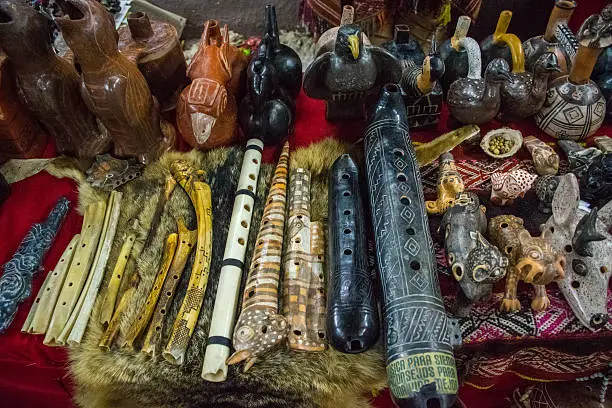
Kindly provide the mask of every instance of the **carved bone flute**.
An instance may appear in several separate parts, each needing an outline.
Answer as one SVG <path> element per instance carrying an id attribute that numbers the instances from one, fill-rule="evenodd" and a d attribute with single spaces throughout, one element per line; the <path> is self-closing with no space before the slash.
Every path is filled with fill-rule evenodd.
<path id="1" fill-rule="evenodd" d="M 247 142 L 233 207 L 215 301 L 212 315 L 201 377 L 206 380 L 213 382 L 220 382 L 226 380 L 228 368 L 226 362 L 229 356 L 235 315 L 241 281 L 242 273 L 256 194 L 257 183 L 262 155 L 263 143 L 260 139 L 249 139 Z"/>
<path id="2" fill-rule="evenodd" d="M 12 322 L 17 311 L 18 305 L 31 295 L 32 287 L 32 281 L 34 274 L 40 270 L 44 256 L 52 244 L 58 231 L 61 226 L 70 207 L 70 201 L 64 197 L 60 197 L 44 222 L 33 225 L 23 239 L 14 255 L 4 266 L 4 273 L 0 279 L 0 333 L 4 332 Z"/>
<path id="3" fill-rule="evenodd" d="M 195 258 L 187 290 L 174 324 L 170 337 L 163 354 L 164 359 L 173 364 L 182 364 L 192 334 L 197 323 L 208 280 L 212 251 L 212 203 L 211 190 L 208 184 L 203 181 L 204 171 L 196 170 L 186 161 L 176 161 L 171 164 L 171 172 L 173 176 L 189 196 L 196 213 L 197 223 L 197 245 Z"/>
<path id="4" fill-rule="evenodd" d="M 233 336 L 233 344 L 235 351 L 227 360 L 228 366 L 246 360 L 244 368 L 245 373 L 254 364 L 257 358 L 286 338 L 288 325 L 284 317 L 278 313 L 278 293 L 280 277 L 283 237 L 285 221 L 286 198 L 289 152 L 289 145 L 287 141 L 283 147 L 271 184 L 260 225 L 253 256 L 247 278 L 242 300 L 242 309 L 236 324 Z"/>

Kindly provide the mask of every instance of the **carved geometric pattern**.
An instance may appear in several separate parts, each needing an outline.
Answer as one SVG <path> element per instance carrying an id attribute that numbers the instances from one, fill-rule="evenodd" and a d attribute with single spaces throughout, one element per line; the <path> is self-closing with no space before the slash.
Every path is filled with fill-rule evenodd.
<path id="1" fill-rule="evenodd" d="M 415 213 L 414 212 L 409 206 L 405 206 L 401 212 L 400 213 L 400 217 L 405 220 L 408 224 L 412 223 L 415 217 Z"/>
<path id="2" fill-rule="evenodd" d="M 404 246 L 404 248 L 411 254 L 409 255 L 415 256 L 417 255 L 420 249 L 419 245 L 415 239 L 411 238 L 410 237 Z"/>

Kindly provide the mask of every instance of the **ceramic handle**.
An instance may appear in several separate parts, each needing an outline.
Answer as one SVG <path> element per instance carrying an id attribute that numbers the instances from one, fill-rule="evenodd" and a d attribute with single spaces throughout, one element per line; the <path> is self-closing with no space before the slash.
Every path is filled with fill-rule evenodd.
<path id="1" fill-rule="evenodd" d="M 349 5 L 345 5 L 343 8 L 341 18 L 340 25 L 344 25 L 351 24 L 354 22 L 354 7 Z"/>
<path id="2" fill-rule="evenodd" d="M 471 23 L 471 18 L 467 16 L 460 16 L 458 19 L 455 31 L 453 36 L 451 39 L 451 44 L 458 52 L 460 48 L 459 44 L 460 40 L 466 37 L 470 27 Z"/>
<path id="3" fill-rule="evenodd" d="M 555 39 L 555 33 L 556 27 L 559 23 L 563 21 L 567 22 L 571 17 L 573 13 L 576 6 L 576 0 L 557 0 L 550 15 L 545 32 L 543 38 L 548 42 L 553 42 Z"/>
<path id="4" fill-rule="evenodd" d="M 514 34 L 502 34 L 496 38 L 499 43 L 503 43 L 507 45 L 510 51 L 513 65 L 512 70 L 513 73 L 521 73 L 525 71 L 525 57 L 523 48 L 520 39 Z"/>
<path id="5" fill-rule="evenodd" d="M 493 35 L 493 39 L 494 43 L 499 43 L 499 36 L 503 35 L 503 34 L 507 33 L 508 28 L 512 18 L 512 12 L 508 10 L 505 10 L 500 13 L 494 34 Z"/>
<path id="6" fill-rule="evenodd" d="M 481 69 L 482 65 L 481 56 L 481 51 L 479 45 L 473 38 L 469 37 L 463 37 L 459 43 L 461 48 L 465 49 L 467 53 L 468 57 L 468 73 L 467 77 L 473 79 L 481 79 Z"/>

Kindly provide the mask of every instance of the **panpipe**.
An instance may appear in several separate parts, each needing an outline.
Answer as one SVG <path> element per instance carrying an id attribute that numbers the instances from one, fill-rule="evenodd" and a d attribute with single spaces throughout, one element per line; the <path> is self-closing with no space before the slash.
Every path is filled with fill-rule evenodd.
<path id="1" fill-rule="evenodd" d="M 316 299 L 311 297 L 313 289 L 320 286 L 320 281 L 324 281 L 324 277 L 313 276 L 313 262 L 311 249 L 312 245 L 311 241 L 312 237 L 310 214 L 310 192 L 311 176 L 309 171 L 303 168 L 291 169 L 290 180 L 287 238 L 283 287 L 283 313 L 290 327 L 288 335 L 289 348 L 293 350 L 306 351 L 324 351 L 326 346 L 324 328 L 317 325 L 321 317 L 317 313 L 321 305 L 313 304 Z M 317 234 L 321 234 L 320 228 L 317 228 Z M 320 331 L 312 330 L 316 326 Z M 324 300 L 317 296 L 319 302 Z"/>
<path id="2" fill-rule="evenodd" d="M 329 180 L 328 235 L 328 289 L 326 325 L 330 343 L 336 350 L 346 353 L 360 353 L 371 347 L 377 340 L 379 333 L 379 324 L 377 300 L 375 295 L 373 270 L 369 266 L 368 262 L 366 222 L 360 189 L 359 170 L 350 155 L 344 153 L 334 163 L 331 169 Z"/>
<path id="3" fill-rule="evenodd" d="M 44 222 L 34 224 L 23 239 L 14 255 L 4 266 L 4 272 L 0 279 L 0 333 L 4 332 L 12 322 L 17 311 L 19 304 L 29 297 L 32 291 L 32 281 L 35 274 L 41 269 L 43 258 L 54 241 L 55 237 L 67 214 L 70 207 L 70 201 L 64 197 L 60 197 Z"/>
<path id="4" fill-rule="evenodd" d="M 261 140 L 252 138 L 247 142 L 233 207 L 214 306 L 212 315 L 201 377 L 207 381 L 220 382 L 226 380 L 228 367 L 226 363 L 230 353 L 231 341 L 230 337 L 233 331 L 234 322 L 245 256 L 256 194 L 257 182 L 262 158 L 263 144 Z"/>
<path id="5" fill-rule="evenodd" d="M 204 180 L 204 172 L 193 168 L 188 162 L 179 160 L 171 163 L 170 168 L 172 174 L 175 179 L 188 195 L 195 210 L 197 222 L 197 244 L 195 258 L 186 294 L 184 298 L 173 326 L 169 340 L 163 353 L 163 357 L 170 363 L 179 365 L 183 363 L 189 341 L 197 323 L 209 276 L 212 253 L 212 199 L 210 186 Z"/>
<path id="6" fill-rule="evenodd" d="M 383 308 L 387 371 L 391 393 L 396 403 L 401 407 L 425 407 L 434 405 L 443 408 L 452 406 L 458 389 L 457 377 L 451 339 L 457 332 L 452 330 L 458 326 L 447 317 L 442 300 L 437 275 L 434 251 L 428 223 L 421 180 L 416 155 L 410 139 L 405 108 L 399 86 L 389 83 L 384 87 L 369 124 L 364 132 L 366 164 L 377 260 L 383 292 Z"/>
<path id="7" fill-rule="evenodd" d="M 267 197 L 243 294 L 241 312 L 238 318 L 233 335 L 233 346 L 235 351 L 226 363 L 230 365 L 245 361 L 244 371 L 248 370 L 261 355 L 280 343 L 286 338 L 288 326 L 284 317 L 278 313 L 279 288 L 285 218 L 289 153 L 289 145 L 287 141 L 283 147 L 271 183 L 270 189 Z"/>

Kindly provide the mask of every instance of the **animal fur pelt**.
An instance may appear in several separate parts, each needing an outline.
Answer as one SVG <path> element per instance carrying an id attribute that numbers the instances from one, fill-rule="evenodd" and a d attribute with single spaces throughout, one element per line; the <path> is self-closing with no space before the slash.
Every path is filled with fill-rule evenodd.
<path id="1" fill-rule="evenodd" d="M 204 351 L 233 203 L 235 189 L 239 176 L 243 152 L 241 148 L 226 148 L 207 152 L 169 153 L 146 168 L 142 177 L 119 188 L 124 193 L 118 230 L 99 295 L 82 344 L 70 349 L 70 369 L 76 385 L 76 402 L 83 407 L 313 407 L 369 407 L 370 392 L 386 387 L 386 378 L 382 344 L 365 353 L 354 355 L 342 354 L 331 349 L 322 353 L 289 352 L 284 345 L 272 351 L 245 374 L 240 366 L 230 366 L 227 382 L 209 383 L 200 378 Z M 209 281 L 198 324 L 192 337 L 183 367 L 174 366 L 161 359 L 155 362 L 144 358 L 140 353 L 118 349 L 127 330 L 134 321 L 150 290 L 160 261 L 163 242 L 168 234 L 176 231 L 176 219 L 181 216 L 195 229 L 195 215 L 186 194 L 178 185 L 167 205 L 152 245 L 130 261 L 128 268 L 139 274 L 141 279 L 131 303 L 121 320 L 121 333 L 112 350 L 106 354 L 97 347 L 104 328 L 98 323 L 99 308 L 121 245 L 121 237 L 133 218 L 138 218 L 141 226 L 148 227 L 170 163 L 179 158 L 191 161 L 199 168 L 205 170 L 213 195 L 213 256 Z M 327 212 L 327 173 L 333 161 L 345 150 L 340 143 L 330 139 L 292 153 L 291 166 L 303 166 L 312 171 L 312 220 L 325 220 Z M 79 209 L 105 196 L 86 183 L 81 172 L 72 166 L 54 164 L 47 170 L 58 176 L 68 176 L 79 180 Z M 270 164 L 262 166 L 257 191 L 257 198 L 246 260 L 250 258 L 273 168 Z M 162 340 L 167 340 L 185 292 L 191 269 L 193 253 L 167 317 Z M 146 231 L 143 227 L 134 253 L 140 252 Z M 127 271 L 119 297 L 130 278 Z"/>

